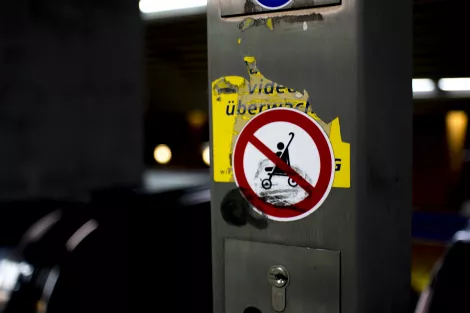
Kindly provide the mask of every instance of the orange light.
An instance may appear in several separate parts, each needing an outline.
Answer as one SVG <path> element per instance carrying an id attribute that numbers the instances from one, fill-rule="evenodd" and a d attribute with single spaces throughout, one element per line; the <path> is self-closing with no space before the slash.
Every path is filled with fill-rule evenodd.
<path id="1" fill-rule="evenodd" d="M 449 111 L 446 117 L 447 134 L 449 150 L 451 161 L 451 165 L 453 170 L 459 170 L 462 164 L 464 151 L 464 146 L 465 142 L 468 123 L 468 118 L 467 114 L 463 111 Z"/>
<path id="2" fill-rule="evenodd" d="M 203 126 L 206 123 L 207 119 L 207 114 L 199 110 L 197 110 L 190 112 L 188 115 L 188 121 L 191 126 L 195 128 L 199 128 Z"/>

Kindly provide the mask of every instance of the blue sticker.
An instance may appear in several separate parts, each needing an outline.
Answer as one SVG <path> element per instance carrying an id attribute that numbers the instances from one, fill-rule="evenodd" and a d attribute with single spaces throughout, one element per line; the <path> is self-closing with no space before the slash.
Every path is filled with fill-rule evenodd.
<path id="1" fill-rule="evenodd" d="M 272 10 L 276 9 L 280 9 L 286 6 L 292 2 L 294 0 L 255 0 L 259 5 L 266 9 L 270 9 Z"/>

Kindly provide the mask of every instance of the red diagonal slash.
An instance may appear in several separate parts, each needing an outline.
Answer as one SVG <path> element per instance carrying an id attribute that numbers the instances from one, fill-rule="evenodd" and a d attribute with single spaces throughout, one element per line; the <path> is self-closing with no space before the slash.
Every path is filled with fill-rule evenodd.
<path id="1" fill-rule="evenodd" d="M 263 154 L 279 168 L 291 178 L 302 188 L 310 195 L 314 192 L 314 187 L 294 170 L 293 168 L 288 165 L 282 160 L 274 153 L 263 143 L 259 139 L 254 136 L 252 136 L 249 140 L 250 143 Z"/>

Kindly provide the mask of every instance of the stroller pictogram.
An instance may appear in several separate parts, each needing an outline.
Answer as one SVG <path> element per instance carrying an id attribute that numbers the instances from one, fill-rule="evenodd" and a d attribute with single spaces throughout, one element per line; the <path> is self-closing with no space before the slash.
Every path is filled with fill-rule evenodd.
<path id="1" fill-rule="evenodd" d="M 276 166 L 272 167 L 266 167 L 265 170 L 268 174 L 268 178 L 262 180 L 262 187 L 268 191 L 272 186 L 272 182 L 271 180 L 273 176 L 288 176 L 286 173 Z M 275 154 L 290 167 L 289 147 L 293 140 L 295 136 L 295 134 L 291 132 L 289 135 L 291 137 L 287 145 L 285 147 L 284 143 L 280 142 L 276 145 L 279 151 Z M 288 177 L 288 182 L 289 186 L 294 187 L 298 185 L 291 177 Z"/>

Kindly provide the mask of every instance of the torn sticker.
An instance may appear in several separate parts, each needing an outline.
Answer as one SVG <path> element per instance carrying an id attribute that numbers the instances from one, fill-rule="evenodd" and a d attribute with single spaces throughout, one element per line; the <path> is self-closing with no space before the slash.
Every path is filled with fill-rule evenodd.
<path id="1" fill-rule="evenodd" d="M 215 80 L 212 85 L 212 128 L 214 181 L 219 182 L 234 182 L 232 163 L 232 153 L 239 133 L 250 119 L 263 112 L 275 108 L 292 108 L 308 114 L 320 125 L 327 135 L 331 143 L 334 153 L 336 164 L 333 188 L 350 188 L 350 144 L 342 141 L 339 117 L 328 123 L 320 119 L 315 112 L 314 107 L 307 91 L 301 92 L 270 80 L 263 76 L 258 68 L 255 57 L 245 57 L 244 59 L 249 75 L 249 79 L 237 76 L 227 76 Z"/>

